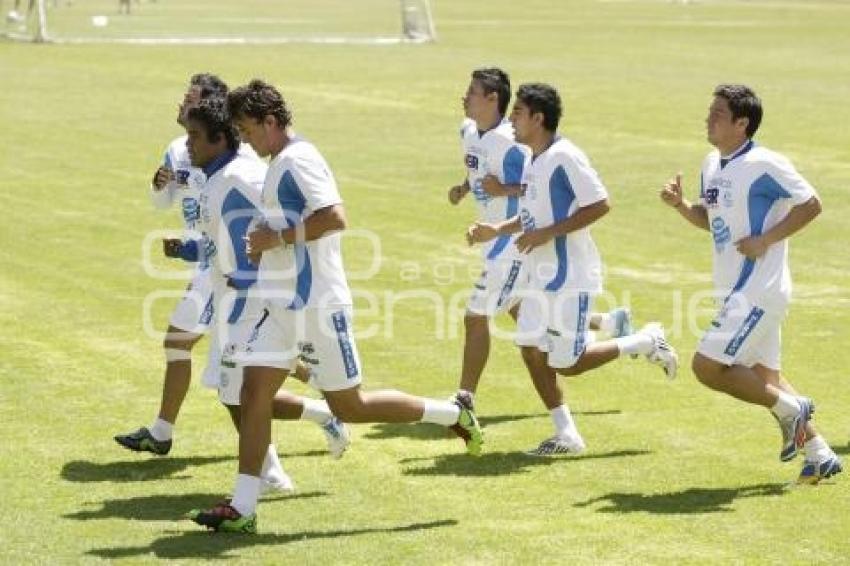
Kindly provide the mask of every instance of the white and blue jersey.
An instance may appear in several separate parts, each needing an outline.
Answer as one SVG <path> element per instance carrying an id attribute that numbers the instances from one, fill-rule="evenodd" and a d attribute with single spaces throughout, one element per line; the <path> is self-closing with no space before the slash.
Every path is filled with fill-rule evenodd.
<path id="1" fill-rule="evenodd" d="M 607 198 L 607 191 L 585 154 L 576 146 L 565 138 L 556 137 L 551 146 L 534 158 L 526 168 L 523 180 L 524 192 L 519 204 L 523 232 L 545 228 L 569 218 L 580 208 L 588 206 Z M 526 263 L 531 281 L 531 288 L 550 292 L 571 291 L 599 293 L 602 289 L 601 257 L 591 237 L 589 226 L 565 235 L 558 236 L 531 251 Z"/>
<path id="2" fill-rule="evenodd" d="M 484 191 L 482 184 L 484 177 L 488 175 L 495 175 L 501 183 L 507 185 L 519 185 L 530 152 L 526 147 L 515 142 L 513 128 L 509 121 L 504 120 L 495 127 L 484 132 L 478 131 L 476 121 L 467 118 L 462 124 L 461 133 L 468 184 L 478 207 L 481 221 L 488 223 L 498 223 L 515 216 L 518 211 L 518 196 L 494 197 Z M 512 244 L 515 237 L 506 234 L 482 246 L 482 251 L 486 260 L 508 259 L 514 256 L 516 251 Z"/>
<path id="3" fill-rule="evenodd" d="M 202 238 L 185 243 L 184 247 L 195 248 L 195 258 L 204 264 L 209 265 L 215 302 L 219 303 L 225 293 L 235 289 L 239 294 L 227 316 L 228 323 L 233 324 L 239 319 L 245 306 L 245 291 L 256 282 L 257 267 L 250 263 L 246 254 L 244 238 L 249 228 L 260 216 L 261 192 L 267 169 L 266 164 L 254 155 L 231 152 L 227 152 L 203 168 L 206 180 L 200 191 L 200 209 L 198 227 Z"/>
<path id="4" fill-rule="evenodd" d="M 738 252 L 735 243 L 745 237 L 761 235 L 786 217 L 791 208 L 807 201 L 816 196 L 816 192 L 785 157 L 757 145 L 751 140 L 728 157 L 722 159 L 717 150 L 710 153 L 703 162 L 701 176 L 700 204 L 706 208 L 713 240 L 714 258 L 714 284 L 720 300 L 740 291 L 749 301 L 766 306 L 784 307 L 791 298 L 791 281 L 788 263 L 788 240 L 784 239 L 770 246 L 764 255 L 755 260 L 750 259 Z"/>
<path id="5" fill-rule="evenodd" d="M 163 209 L 171 207 L 175 202 L 179 202 L 185 230 L 189 232 L 195 230 L 200 214 L 199 204 L 200 188 L 207 179 L 200 168 L 192 166 L 186 144 L 188 136 L 184 135 L 173 140 L 167 148 L 164 154 L 162 165 L 172 170 L 175 178 L 162 189 L 157 191 L 151 186 L 151 199 L 156 208 Z"/>
<path id="6" fill-rule="evenodd" d="M 307 307 L 327 307 L 353 304 L 345 274 L 341 252 L 341 233 L 326 234 L 317 240 L 277 247 L 262 254 L 259 287 L 270 294 L 272 303 L 287 309 L 298 310 Z M 301 225 L 316 211 L 342 202 L 334 177 L 327 163 L 314 145 L 300 138 L 294 138 L 280 153 L 271 160 L 263 189 L 262 198 L 264 220 L 276 231 Z"/>

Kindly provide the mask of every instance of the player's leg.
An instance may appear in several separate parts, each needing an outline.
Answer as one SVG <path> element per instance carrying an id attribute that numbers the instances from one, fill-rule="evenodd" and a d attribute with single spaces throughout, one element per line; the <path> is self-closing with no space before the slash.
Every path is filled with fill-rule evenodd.
<path id="1" fill-rule="evenodd" d="M 702 384 L 710 388 L 727 394 L 745 402 L 769 408 L 779 423 L 783 438 L 780 458 L 784 461 L 793 459 L 805 441 L 806 425 L 814 409 L 811 400 L 787 392 L 763 379 L 753 368 L 753 360 L 765 342 L 778 330 L 785 312 L 777 309 L 767 309 L 752 304 L 742 296 L 732 295 L 702 338 L 692 361 L 692 370 Z"/>
<path id="2" fill-rule="evenodd" d="M 276 491 L 287 492 L 292 492 L 296 489 L 294 483 L 289 475 L 285 471 L 280 460 L 274 443 L 270 443 L 262 465 L 261 477 L 262 481 L 262 486 L 261 490 L 263 493 Z M 221 399 L 223 405 L 227 409 L 235 428 L 238 434 L 240 429 L 241 415 L 240 406 L 237 404 L 232 404 L 232 399 L 225 400 Z M 238 397 L 236 401 L 238 404 Z"/>
<path id="3" fill-rule="evenodd" d="M 363 423 L 368 422 L 402 423 L 425 422 L 444 425 L 455 431 L 465 442 L 469 453 L 475 455 L 480 453 L 483 440 L 482 432 L 468 400 L 462 395 L 451 401 L 428 399 L 393 390 L 366 392 L 361 389 L 362 373 L 358 352 L 351 330 L 351 307 L 335 309 L 308 309 L 302 316 L 306 318 L 306 336 L 311 348 L 311 354 L 317 362 L 312 369 L 325 398 L 333 414 L 345 422 Z"/>
<path id="4" fill-rule="evenodd" d="M 478 384 L 489 357 L 490 345 L 489 317 L 485 315 L 479 315 L 468 311 L 464 318 L 464 324 L 465 334 L 461 377 L 458 390 L 475 394 Z"/>

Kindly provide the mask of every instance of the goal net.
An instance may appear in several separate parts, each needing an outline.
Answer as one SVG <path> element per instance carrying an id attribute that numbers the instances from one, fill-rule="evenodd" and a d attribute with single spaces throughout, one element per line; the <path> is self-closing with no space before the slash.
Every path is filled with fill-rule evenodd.
<path id="1" fill-rule="evenodd" d="M 71 43 L 204 44 L 345 43 L 418 43 L 435 41 L 436 35 L 429 0 L 86 0 L 0 0 L 4 17 L 4 34 L 7 38 L 26 41 Z"/>

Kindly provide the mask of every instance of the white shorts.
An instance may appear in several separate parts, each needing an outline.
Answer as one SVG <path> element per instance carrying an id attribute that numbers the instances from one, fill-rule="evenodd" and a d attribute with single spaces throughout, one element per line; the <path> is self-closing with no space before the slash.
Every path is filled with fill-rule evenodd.
<path id="1" fill-rule="evenodd" d="M 520 301 L 517 294 L 522 292 L 526 287 L 527 274 L 521 259 L 500 260 L 486 261 L 484 270 L 475 285 L 467 305 L 467 311 L 472 314 L 484 316 L 492 316 L 509 311 Z"/>
<path id="2" fill-rule="evenodd" d="M 761 365 L 777 371 L 781 370 L 781 325 L 788 309 L 784 306 L 772 308 L 755 304 L 750 301 L 739 292 L 729 297 L 699 342 L 697 350 L 700 354 L 725 365 L 742 365 L 746 367 Z"/>
<path id="3" fill-rule="evenodd" d="M 517 324 L 517 333 L 515 341 L 517 345 L 535 347 L 541 351 L 548 353 L 548 365 L 553 368 L 568 368 L 573 366 L 583 354 L 588 343 L 592 342 L 593 337 L 589 330 L 590 318 L 593 296 L 585 292 L 567 292 L 554 293 L 540 292 L 523 294 Z"/>
<path id="4" fill-rule="evenodd" d="M 170 325 L 183 331 L 199 334 L 205 334 L 210 326 L 214 313 L 212 284 L 209 269 L 196 271 L 182 298 L 175 308 L 170 318 Z"/>
<path id="5" fill-rule="evenodd" d="M 231 343 L 226 347 L 222 363 L 233 362 L 246 366 L 272 367 L 294 371 L 298 359 L 308 366 L 318 389 L 325 391 L 345 390 L 359 385 L 362 380 L 361 366 L 352 328 L 352 308 L 348 305 L 335 308 L 310 308 L 291 310 L 267 303 L 266 308 L 255 320 L 242 322 L 232 329 Z"/>

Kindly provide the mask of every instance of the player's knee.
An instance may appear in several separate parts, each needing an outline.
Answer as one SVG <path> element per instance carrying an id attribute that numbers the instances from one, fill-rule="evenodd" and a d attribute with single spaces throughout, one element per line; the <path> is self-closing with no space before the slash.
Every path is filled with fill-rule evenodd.
<path id="1" fill-rule="evenodd" d="M 465 329 L 468 334 L 485 334 L 489 333 L 489 321 L 488 317 L 482 315 L 467 313 L 464 318 Z"/>
<path id="2" fill-rule="evenodd" d="M 699 353 L 695 353 L 692 362 L 691 367 L 694 374 L 701 383 L 712 388 L 716 386 L 722 370 L 722 365 L 715 361 Z"/>

